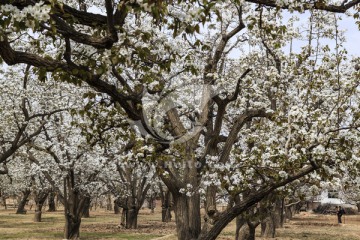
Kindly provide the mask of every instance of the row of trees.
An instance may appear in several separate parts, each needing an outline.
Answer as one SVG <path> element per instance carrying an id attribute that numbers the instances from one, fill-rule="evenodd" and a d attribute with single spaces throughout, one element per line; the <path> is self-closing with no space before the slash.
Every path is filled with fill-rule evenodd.
<path id="1" fill-rule="evenodd" d="M 173 197 L 178 239 L 215 239 L 229 222 L 236 218 L 240 227 L 247 221 L 249 229 L 255 229 L 260 216 L 270 215 L 265 210 L 280 196 L 292 195 L 299 179 L 313 187 L 301 188 L 308 192 L 327 184 L 339 185 L 338 176 L 346 175 L 349 185 L 355 184 L 359 167 L 357 142 L 359 137 L 358 58 L 350 59 L 343 45 L 345 38 L 338 24 L 340 14 L 351 8 L 358 10 L 359 0 L 339 3 L 295 1 L 288 2 L 270 1 L 106 1 L 89 4 L 85 1 L 1 1 L 0 59 L 4 61 L 1 82 L 1 147 L 0 162 L 3 166 L 1 173 L 24 175 L 32 179 L 41 179 L 58 193 L 64 204 L 66 223 L 65 238 L 74 239 L 79 237 L 82 210 L 94 194 L 114 193 L 122 207 L 127 210 L 128 227 L 136 227 L 136 216 L 150 188 L 162 181 Z M 218 195 L 223 195 L 231 202 L 225 211 L 219 212 L 216 207 Z M 206 220 L 201 227 L 200 207 L 203 196 L 205 205 Z M 90 6 L 97 13 L 86 11 Z"/>

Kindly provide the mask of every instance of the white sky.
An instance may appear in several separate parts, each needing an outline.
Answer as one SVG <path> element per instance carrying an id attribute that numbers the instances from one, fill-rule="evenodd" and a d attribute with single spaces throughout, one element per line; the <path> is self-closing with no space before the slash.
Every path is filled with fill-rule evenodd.
<path id="1" fill-rule="evenodd" d="M 353 55 L 354 56 L 360 57 L 360 31 L 357 26 L 355 22 L 357 21 L 351 17 L 349 17 L 344 14 L 342 14 L 342 19 L 343 20 L 339 21 L 339 25 L 340 29 L 346 30 L 346 41 L 347 41 L 344 45 L 344 47 L 348 50 L 349 56 Z M 91 7 L 87 10 L 90 12 L 104 14 L 106 13 L 101 12 L 97 7 Z M 301 18 L 301 16 L 307 16 L 304 18 L 308 18 L 308 12 L 297 15 Z M 293 45 L 293 48 L 296 49 L 296 46 Z"/>
<path id="2" fill-rule="evenodd" d="M 350 17 L 345 17 L 344 15 L 343 20 L 339 21 L 339 26 L 343 29 L 347 29 L 346 36 L 347 41 L 345 45 L 345 47 L 348 51 L 349 54 L 355 56 L 360 57 L 360 31 L 357 26 L 354 19 Z"/>

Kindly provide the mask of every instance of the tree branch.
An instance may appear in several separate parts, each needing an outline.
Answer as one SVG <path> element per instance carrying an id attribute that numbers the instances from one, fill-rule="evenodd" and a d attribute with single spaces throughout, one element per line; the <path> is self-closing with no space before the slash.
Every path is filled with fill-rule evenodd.
<path id="1" fill-rule="evenodd" d="M 360 0 L 353 0 L 346 4 L 337 5 L 329 4 L 324 4 L 324 2 L 320 0 L 320 1 L 304 3 L 302 7 L 303 10 L 308 10 L 312 9 L 323 10 L 329 12 L 340 13 L 344 13 L 349 9 L 360 3 Z M 279 6 L 276 2 L 275 0 L 246 0 L 246 2 L 254 3 L 267 6 L 276 8 L 278 7 L 282 9 L 289 9 L 291 5 L 287 5 Z M 300 8 L 296 9 L 295 7 L 295 10 L 301 10 Z"/>

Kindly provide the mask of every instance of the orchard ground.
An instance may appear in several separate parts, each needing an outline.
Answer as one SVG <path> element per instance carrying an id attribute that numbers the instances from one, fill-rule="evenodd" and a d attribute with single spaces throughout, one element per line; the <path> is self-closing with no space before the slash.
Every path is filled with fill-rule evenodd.
<path id="1" fill-rule="evenodd" d="M 141 211 L 139 217 L 139 229 L 133 230 L 124 229 L 119 227 L 119 223 L 120 215 L 116 215 L 111 212 L 100 209 L 96 211 L 91 211 L 91 218 L 83 218 L 81 228 L 81 239 L 92 239 L 143 240 L 152 239 L 171 240 L 175 239 L 175 222 L 163 223 L 160 221 L 161 217 L 159 210 L 152 214 L 147 208 Z M 277 230 L 276 239 L 281 240 L 307 239 L 312 240 L 353 240 L 360 239 L 360 215 L 345 215 L 345 224 L 339 225 L 337 223 L 336 215 L 318 215 L 307 212 L 302 212 L 294 216 L 293 220 L 286 223 L 284 227 Z M 24 215 L 15 214 L 15 209 L 6 210 L 0 209 L 0 239 L 62 239 L 63 235 L 64 219 L 62 210 L 54 213 L 43 212 L 43 222 L 37 223 L 33 222 L 34 213 L 31 209 Z M 218 240 L 234 239 L 235 233 L 235 221 L 225 228 Z M 259 237 L 256 239 L 264 239 Z"/>

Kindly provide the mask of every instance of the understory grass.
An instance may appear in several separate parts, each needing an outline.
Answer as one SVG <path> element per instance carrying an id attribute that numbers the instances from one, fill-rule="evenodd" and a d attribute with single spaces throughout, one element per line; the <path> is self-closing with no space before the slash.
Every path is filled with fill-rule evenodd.
<path id="1" fill-rule="evenodd" d="M 132 230 L 126 229 L 119 227 L 119 223 L 120 215 L 116 215 L 111 212 L 103 210 L 91 211 L 91 218 L 83 218 L 80 231 L 80 238 L 92 240 L 99 239 L 134 240 L 148 240 L 166 236 L 166 240 L 176 240 L 175 232 L 176 233 L 174 220 L 169 223 L 162 223 L 160 210 L 150 215 L 149 210 L 145 209 L 140 212 L 138 225 L 140 229 Z M 276 237 L 277 240 L 294 240 L 298 239 L 321 240 L 360 240 L 360 215 L 346 216 L 346 224 L 340 225 L 336 224 L 336 215 L 318 215 L 302 212 L 291 221 L 287 222 L 284 227 L 277 230 Z M 63 212 L 59 210 L 53 213 L 43 212 L 42 222 L 38 223 L 33 222 L 34 215 L 34 211 L 28 211 L 27 214 L 15 214 L 15 208 L 8 210 L 0 210 L 0 239 L 63 239 L 64 219 Z M 234 221 L 226 227 L 217 239 L 226 240 L 234 239 L 235 233 L 235 221 Z M 260 227 L 257 228 L 257 239 L 262 240 L 266 238 L 260 238 Z"/>

